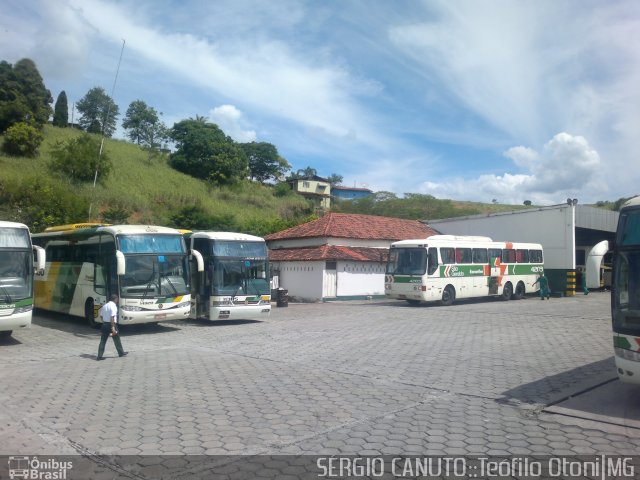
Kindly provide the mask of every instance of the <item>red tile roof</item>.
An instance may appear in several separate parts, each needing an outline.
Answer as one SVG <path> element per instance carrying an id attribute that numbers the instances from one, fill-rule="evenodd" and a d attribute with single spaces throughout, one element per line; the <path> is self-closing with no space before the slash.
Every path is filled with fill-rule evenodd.
<path id="1" fill-rule="evenodd" d="M 265 236 L 265 241 L 276 240 L 321 237 L 330 237 L 375 240 L 389 240 L 393 241 L 423 238 L 439 233 L 420 221 L 368 215 L 337 213 L 327 213 L 322 218 Z"/>
<path id="2" fill-rule="evenodd" d="M 332 260 L 361 261 L 377 262 L 386 263 L 388 256 L 388 250 L 383 248 L 356 247 L 352 247 L 328 245 L 321 246 L 277 249 L 269 251 L 269 261 L 309 261 Z"/>

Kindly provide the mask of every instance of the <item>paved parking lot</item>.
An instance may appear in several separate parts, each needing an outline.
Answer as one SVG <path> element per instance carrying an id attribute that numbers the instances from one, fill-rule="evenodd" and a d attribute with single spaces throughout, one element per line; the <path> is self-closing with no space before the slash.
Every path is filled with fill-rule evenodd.
<path id="1" fill-rule="evenodd" d="M 356 301 L 315 304 L 290 304 L 288 308 L 274 308 L 270 319 L 260 322 L 180 322 L 124 328 L 121 340 L 129 356 L 119 359 L 110 340 L 104 362 L 94 361 L 100 335 L 77 319 L 38 311 L 31 329 L 14 333 L 13 339 L 0 340 L 0 384 L 0 455 L 82 454 L 91 459 L 104 455 L 161 455 L 184 454 L 229 455 L 398 455 L 564 455 L 637 454 L 640 450 L 640 431 L 634 421 L 640 419 L 640 390 L 619 384 L 615 378 L 610 327 L 609 293 L 596 293 L 541 302 L 536 298 L 507 302 L 492 299 L 457 303 L 450 307 L 431 306 L 415 307 L 396 301 Z M 582 414 L 574 399 L 597 391 L 605 399 L 608 391 L 629 404 L 595 417 Z M 575 402 L 563 410 L 556 408 L 572 396 Z"/>

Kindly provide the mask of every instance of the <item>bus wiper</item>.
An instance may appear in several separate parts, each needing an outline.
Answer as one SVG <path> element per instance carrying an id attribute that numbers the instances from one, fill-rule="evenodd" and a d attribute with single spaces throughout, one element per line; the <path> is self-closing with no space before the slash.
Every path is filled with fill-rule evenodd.
<path id="1" fill-rule="evenodd" d="M 152 270 L 151 279 L 145 288 L 145 290 L 143 294 L 142 299 L 146 299 L 148 292 L 155 279 L 155 262 L 153 262 L 152 265 Z"/>
<path id="2" fill-rule="evenodd" d="M 171 281 L 169 277 L 169 275 L 165 275 L 167 276 L 161 276 L 161 280 L 163 278 L 165 278 L 168 284 L 173 288 L 175 296 L 176 295 L 178 295 L 178 293 L 177 289 Z"/>
<path id="3" fill-rule="evenodd" d="M 0 287 L 4 293 L 5 297 L 5 302 L 8 303 L 12 303 L 13 301 L 13 300 L 10 294 L 6 288 L 5 287 L 5 286 L 0 284 Z"/>

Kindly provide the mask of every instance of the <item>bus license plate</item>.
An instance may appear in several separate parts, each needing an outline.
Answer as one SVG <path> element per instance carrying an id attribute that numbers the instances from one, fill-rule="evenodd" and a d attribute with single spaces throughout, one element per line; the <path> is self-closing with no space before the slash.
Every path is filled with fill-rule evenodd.
<path id="1" fill-rule="evenodd" d="M 154 319 L 158 320 L 160 319 L 164 319 L 168 316 L 167 315 L 166 313 L 162 313 L 160 314 L 156 314 L 154 315 Z"/>

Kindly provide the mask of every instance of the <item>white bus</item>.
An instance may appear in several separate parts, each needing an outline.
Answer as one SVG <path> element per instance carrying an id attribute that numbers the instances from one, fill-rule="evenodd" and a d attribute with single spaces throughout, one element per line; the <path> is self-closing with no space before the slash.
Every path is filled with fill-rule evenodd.
<path id="1" fill-rule="evenodd" d="M 635 197 L 625 203 L 621 208 L 617 230 L 613 258 L 613 271 L 611 301 L 613 340 L 616 365 L 619 379 L 627 383 L 640 384 L 640 197 Z"/>
<path id="2" fill-rule="evenodd" d="M 190 292 L 188 254 L 182 233 L 174 229 L 156 226 L 127 225 L 74 224 L 48 228 L 44 233 L 33 235 L 34 242 L 46 249 L 47 261 L 44 275 L 35 281 L 35 308 L 64 313 L 85 318 L 91 326 L 100 325 L 99 309 L 113 293 L 119 295 L 119 324 L 151 323 L 188 318 L 190 309 Z"/>
<path id="3" fill-rule="evenodd" d="M 267 248 L 263 238 L 246 234 L 227 232 L 194 232 L 186 235 L 191 252 L 196 261 L 192 263 L 192 300 L 191 317 L 212 320 L 233 319 L 256 319 L 268 317 L 271 311 L 271 297 Z M 203 258 L 204 272 L 198 273 L 196 267 L 198 257 Z"/>
<path id="4" fill-rule="evenodd" d="M 38 247 L 32 247 L 30 234 L 27 226 L 19 223 L 0 221 L 0 336 L 10 336 L 15 328 L 28 328 L 31 324 L 34 300 L 33 295 L 33 282 L 34 270 L 39 273 L 44 272 L 45 264 L 44 250 Z M 34 252 L 36 260 L 34 269 Z"/>
<path id="5" fill-rule="evenodd" d="M 455 299 L 490 296 L 499 296 L 506 300 L 513 298 L 520 299 L 527 293 L 538 291 L 540 284 L 536 283 L 539 273 L 543 273 L 543 252 L 541 244 L 502 242 L 493 241 L 488 237 L 436 235 L 424 239 L 400 241 L 391 244 L 385 279 L 385 293 L 388 298 L 405 300 L 414 306 L 423 302 L 439 301 L 443 305 L 451 305 Z"/>

